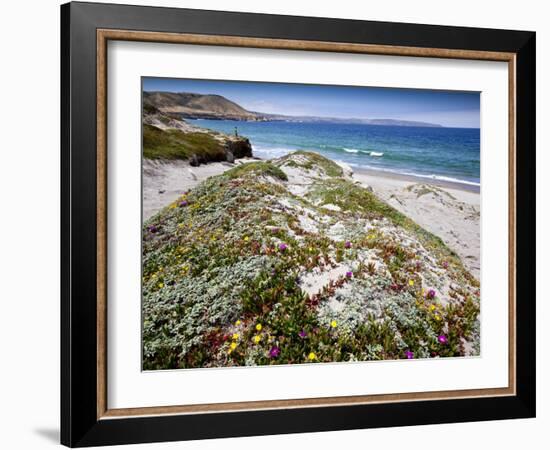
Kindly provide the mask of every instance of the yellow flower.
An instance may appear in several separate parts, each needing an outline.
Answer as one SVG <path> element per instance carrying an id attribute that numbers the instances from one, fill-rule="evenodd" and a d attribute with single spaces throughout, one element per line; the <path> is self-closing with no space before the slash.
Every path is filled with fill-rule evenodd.
<path id="1" fill-rule="evenodd" d="M 236 326 L 239 326 L 241 323 L 240 319 L 239 321 L 238 319 L 235 323 Z"/>
<path id="2" fill-rule="evenodd" d="M 261 338 L 261 336 L 260 335 L 256 335 L 254 338 L 254 341 L 257 345 L 260 342 Z"/>
<path id="3" fill-rule="evenodd" d="M 337 322 L 334 320 L 332 320 L 330 324 L 332 328 L 336 328 L 337 326 Z"/>
<path id="4" fill-rule="evenodd" d="M 313 251 L 313 248 L 311 247 L 309 247 L 308 251 L 311 252 Z"/>
<path id="5" fill-rule="evenodd" d="M 431 304 L 433 305 L 430 305 L 430 310 L 433 311 L 436 309 L 435 305 Z"/>
<path id="6" fill-rule="evenodd" d="M 159 288 L 163 288 L 164 286 L 164 284 L 163 283 L 159 283 L 158 286 Z"/>
<path id="7" fill-rule="evenodd" d="M 262 330 L 262 326 L 261 324 L 257 324 L 255 328 L 256 328 L 257 331 L 261 331 Z"/>
<path id="8" fill-rule="evenodd" d="M 435 316 L 434 316 L 437 321 L 440 321 L 441 319 L 441 317 L 440 316 L 436 314 Z"/>
<path id="9" fill-rule="evenodd" d="M 317 358 L 315 353 L 311 352 L 310 352 L 308 356 L 308 359 L 312 361 L 316 359 Z"/>
<path id="10" fill-rule="evenodd" d="M 235 340 L 239 339 L 239 335 L 238 333 L 234 333 L 232 337 L 233 340 Z"/>
<path id="11" fill-rule="evenodd" d="M 237 343 L 233 342 L 230 345 L 230 349 L 233 350 L 235 350 L 237 346 Z"/>
<path id="12" fill-rule="evenodd" d="M 244 239 L 245 243 L 246 242 L 249 240 L 248 236 L 245 236 Z"/>
<path id="13" fill-rule="evenodd" d="M 414 286 L 415 282 L 414 284 L 414 280 L 410 279 L 412 280 L 409 280 L 409 286 L 412 286 L 410 287 Z"/>

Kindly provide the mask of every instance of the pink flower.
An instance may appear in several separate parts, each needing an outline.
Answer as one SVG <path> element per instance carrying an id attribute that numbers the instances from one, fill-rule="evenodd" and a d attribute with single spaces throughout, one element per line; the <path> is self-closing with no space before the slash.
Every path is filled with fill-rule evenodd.
<path id="1" fill-rule="evenodd" d="M 408 350 L 408 351 L 405 352 L 405 357 L 406 355 L 407 359 L 414 359 L 414 353 Z"/>
<path id="2" fill-rule="evenodd" d="M 350 241 L 346 241 L 344 245 L 346 249 L 347 249 L 351 248 L 352 244 Z"/>
<path id="3" fill-rule="evenodd" d="M 269 354 L 269 355 L 271 358 L 275 358 L 278 357 L 280 354 L 280 348 L 276 346 L 274 346 L 270 349 Z"/>
<path id="4" fill-rule="evenodd" d="M 280 251 L 285 251 L 287 249 L 287 245 L 284 243 L 280 243 L 278 247 Z"/>
<path id="5" fill-rule="evenodd" d="M 429 291 L 428 289 L 427 296 L 429 299 L 433 299 L 436 295 L 436 291 L 434 289 L 430 289 Z"/>
<path id="6" fill-rule="evenodd" d="M 184 207 L 188 205 L 188 202 L 185 200 L 184 200 L 179 203 L 179 207 Z"/>
<path id="7" fill-rule="evenodd" d="M 351 278 L 353 276 L 353 272 L 351 271 L 347 271 L 346 273 L 346 277 L 349 278 Z"/>
<path id="8" fill-rule="evenodd" d="M 439 335 L 437 339 L 440 344 L 447 344 L 448 342 L 448 340 L 446 336 L 444 335 Z"/>

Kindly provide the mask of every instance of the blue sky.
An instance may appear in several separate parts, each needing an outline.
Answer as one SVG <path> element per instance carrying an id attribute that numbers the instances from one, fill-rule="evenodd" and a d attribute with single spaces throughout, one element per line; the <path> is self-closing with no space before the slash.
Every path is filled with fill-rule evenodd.
<path id="1" fill-rule="evenodd" d="M 190 92 L 204 94 L 216 94 L 221 95 L 249 110 L 266 113 L 292 115 L 304 115 L 345 118 L 390 119 L 412 120 L 429 122 L 451 127 L 480 128 L 480 96 L 478 92 L 444 91 L 409 89 L 357 87 L 235 81 L 221 81 L 160 78 L 143 78 L 143 90 L 149 91 Z"/>

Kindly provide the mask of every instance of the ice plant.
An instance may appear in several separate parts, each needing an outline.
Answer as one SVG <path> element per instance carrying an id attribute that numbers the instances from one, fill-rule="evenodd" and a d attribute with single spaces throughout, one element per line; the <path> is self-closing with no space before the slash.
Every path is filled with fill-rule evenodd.
<path id="1" fill-rule="evenodd" d="M 285 251 L 287 249 L 287 245 L 284 243 L 280 243 L 278 247 L 280 251 Z"/>
<path id="2" fill-rule="evenodd" d="M 443 264 L 442 263 L 444 269 L 447 269 L 449 265 L 447 261 L 444 261 Z"/>
<path id="3" fill-rule="evenodd" d="M 179 203 L 179 207 L 184 207 L 188 205 L 188 202 L 185 200 L 184 200 Z"/>
<path id="4" fill-rule="evenodd" d="M 427 293 L 427 297 L 431 299 L 433 299 L 436 295 L 436 291 L 433 289 L 429 289 Z"/>
<path id="5" fill-rule="evenodd" d="M 317 357 L 315 353 L 314 352 L 310 352 L 308 356 L 308 359 L 311 361 L 315 360 Z"/>
<path id="6" fill-rule="evenodd" d="M 336 320 L 332 320 L 330 324 L 330 325 L 332 328 L 336 328 L 337 327 L 337 323 Z"/>
<path id="7" fill-rule="evenodd" d="M 305 331 L 303 330 L 301 330 L 298 334 L 300 338 L 305 338 L 307 335 Z"/>
<path id="8" fill-rule="evenodd" d="M 258 323 L 255 327 L 255 328 L 257 331 L 261 331 L 262 329 L 262 325 Z"/>
<path id="9" fill-rule="evenodd" d="M 408 360 L 409 359 L 413 359 L 414 357 L 414 353 L 408 350 L 408 351 L 405 352 L 405 354 Z"/>
<path id="10" fill-rule="evenodd" d="M 276 346 L 274 346 L 270 349 L 269 354 L 269 355 L 271 358 L 275 358 L 278 357 L 280 354 L 280 348 Z"/>
<path id="11" fill-rule="evenodd" d="M 158 230 L 158 228 L 154 225 L 152 225 L 148 227 L 148 230 L 152 233 L 156 233 Z"/>
<path id="12" fill-rule="evenodd" d="M 437 337 L 439 343 L 443 344 L 447 344 L 448 342 L 447 337 L 444 335 L 439 335 L 438 338 Z"/>
<path id="13" fill-rule="evenodd" d="M 347 249 L 351 248 L 352 244 L 350 241 L 346 241 L 345 244 L 344 243 L 346 249 Z"/>
<path id="14" fill-rule="evenodd" d="M 346 277 L 349 278 L 351 278 L 353 276 L 353 272 L 351 271 L 347 271 L 346 273 Z"/>

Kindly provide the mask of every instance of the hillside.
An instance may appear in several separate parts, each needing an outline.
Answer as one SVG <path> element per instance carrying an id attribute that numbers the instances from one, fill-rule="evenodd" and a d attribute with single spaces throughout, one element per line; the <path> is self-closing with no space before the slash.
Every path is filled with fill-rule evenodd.
<path id="1" fill-rule="evenodd" d="M 479 283 L 463 266 L 459 259 L 443 242 L 385 203 L 368 190 L 354 183 L 346 169 L 314 153 L 297 152 L 275 160 L 242 164 L 220 175 L 205 180 L 145 222 L 143 230 L 143 367 L 148 370 L 199 367 L 303 363 L 479 355 Z"/>
<path id="2" fill-rule="evenodd" d="M 165 113 L 177 113 L 184 117 L 191 118 L 203 118 L 216 119 L 221 118 L 235 120 L 261 120 L 261 116 L 255 113 L 248 111 L 237 104 L 219 95 L 205 95 L 181 92 L 180 93 L 162 92 L 144 92 L 143 97 L 143 101 L 144 105 L 150 105 Z"/>

